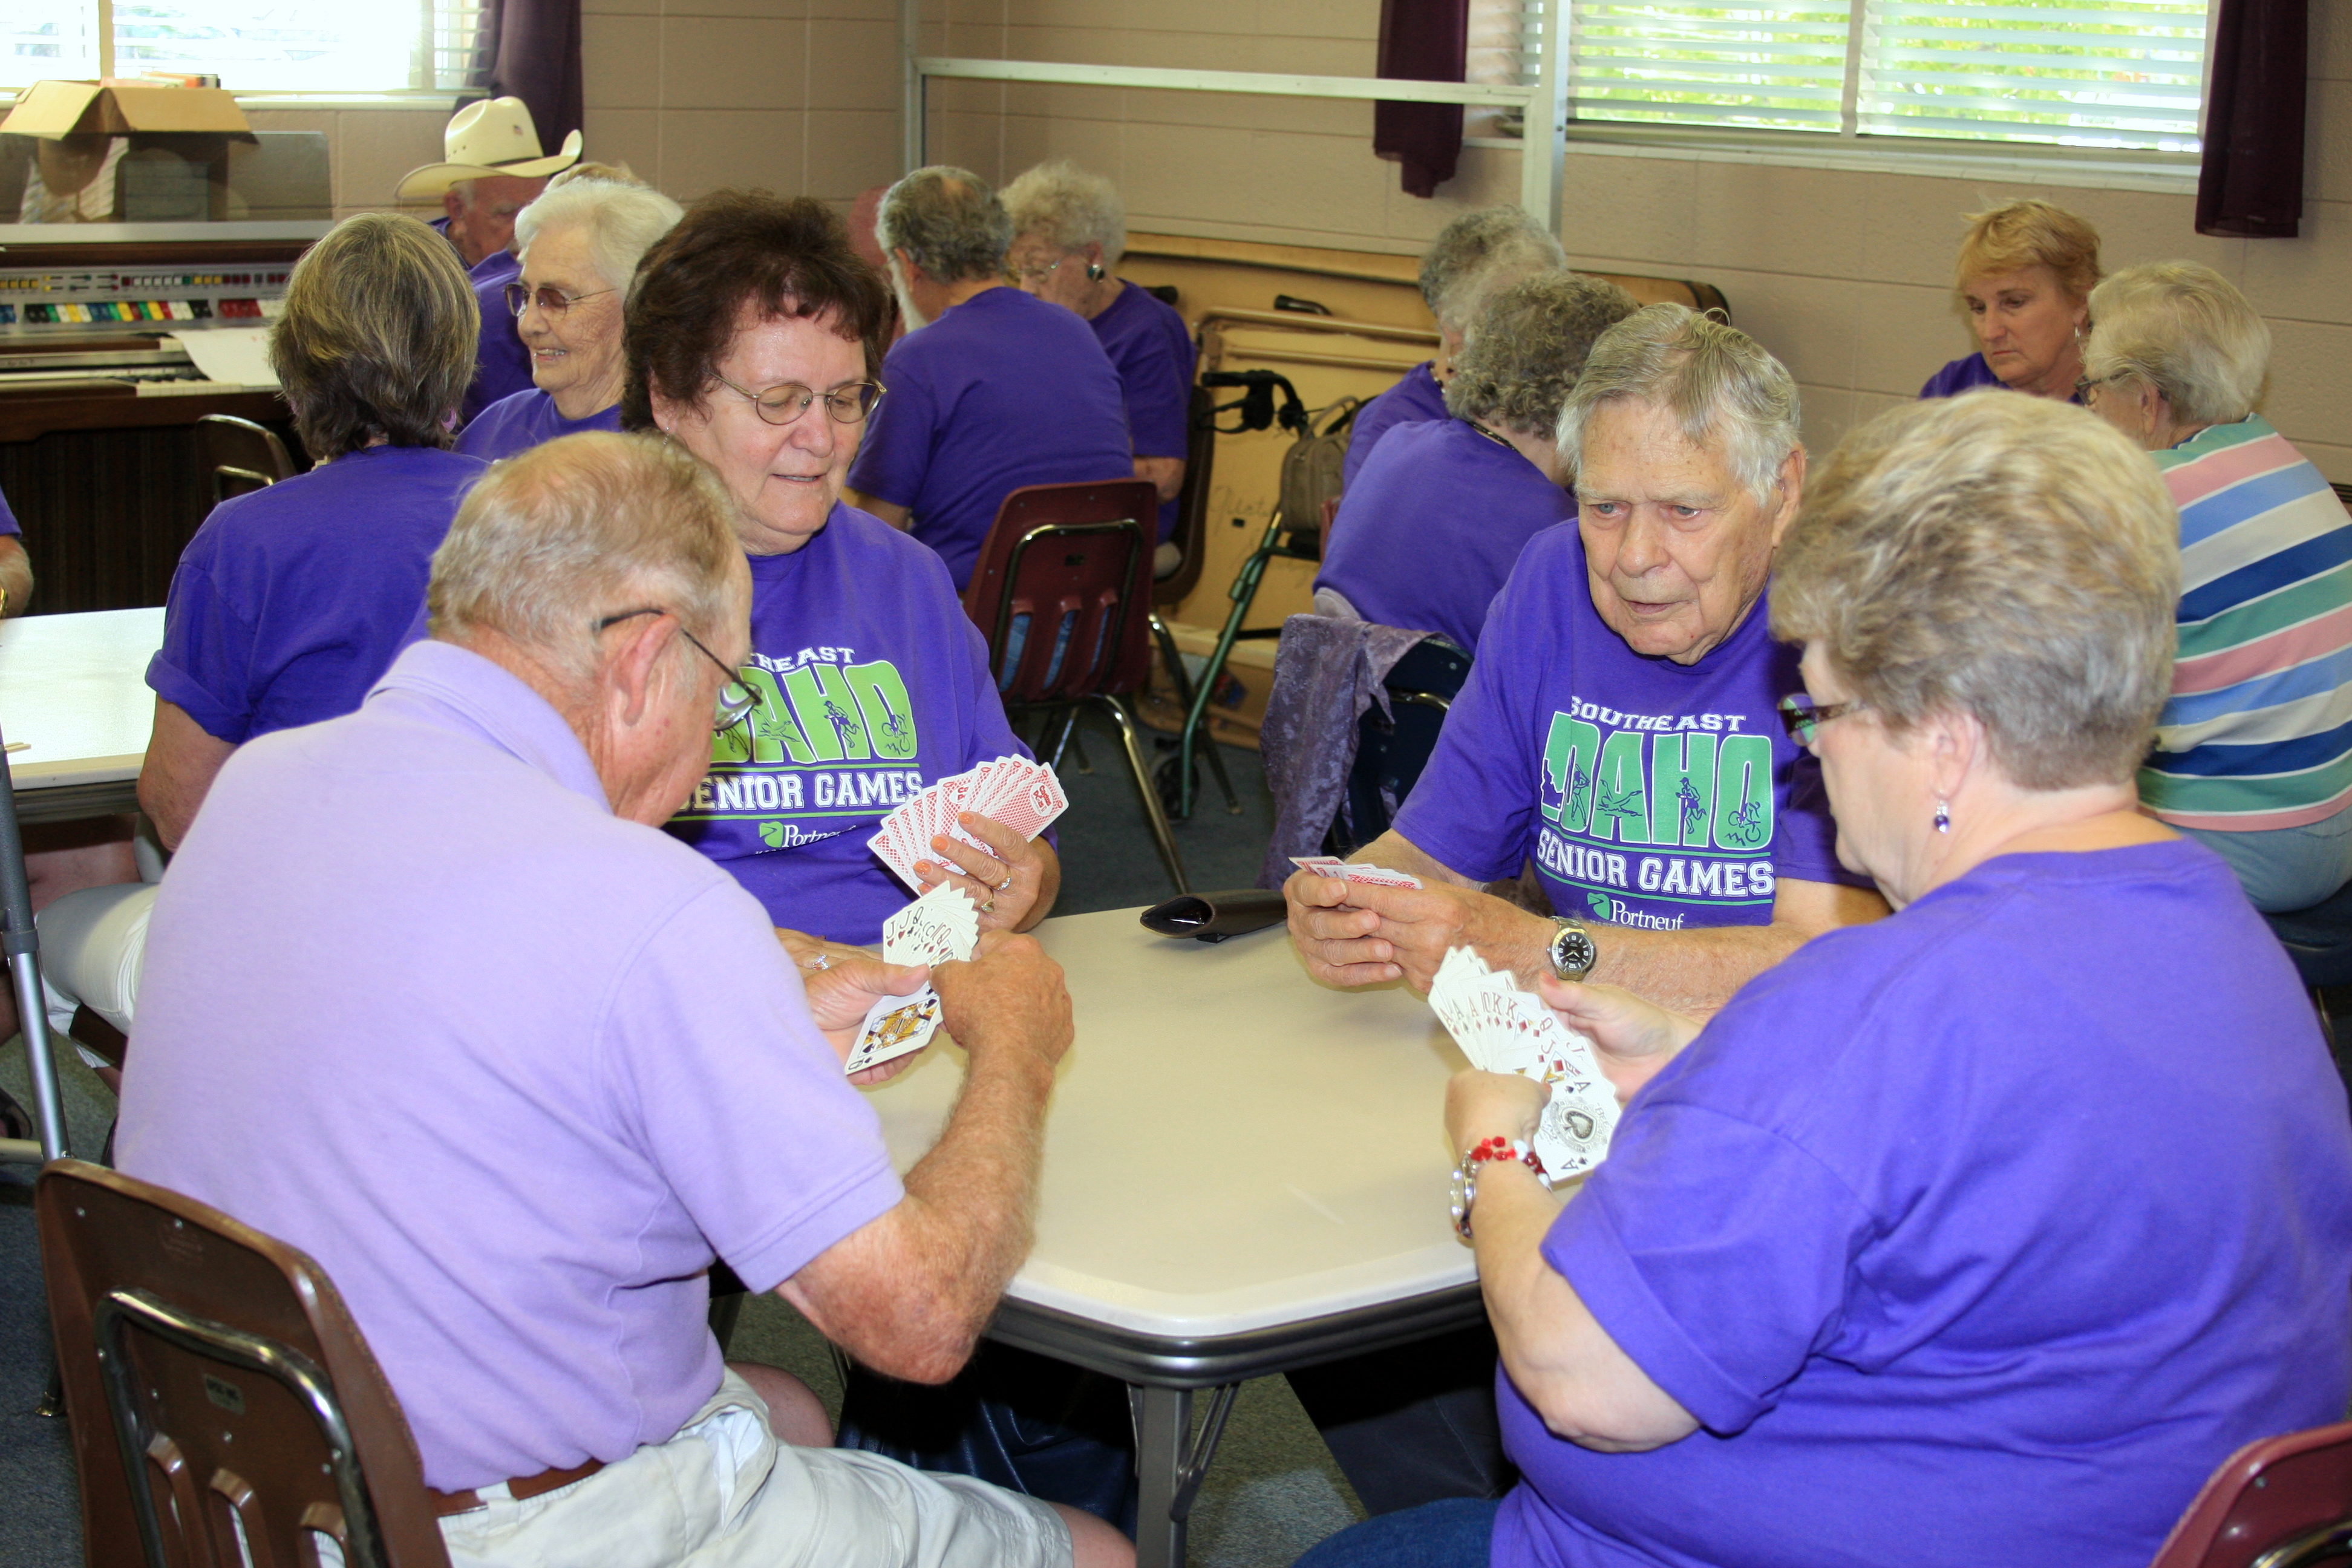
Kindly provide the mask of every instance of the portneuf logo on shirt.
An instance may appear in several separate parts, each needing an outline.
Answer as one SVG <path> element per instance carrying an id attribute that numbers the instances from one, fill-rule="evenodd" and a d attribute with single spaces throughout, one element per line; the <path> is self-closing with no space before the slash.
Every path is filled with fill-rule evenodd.
<path id="1" fill-rule="evenodd" d="M 1538 795 L 1544 821 L 1536 844 L 1538 865 L 1552 877 L 1583 890 L 1590 913 L 1621 923 L 1671 929 L 1684 923 L 1678 913 L 1644 911 L 1639 903 L 1726 905 L 1770 902 L 1776 884 L 1769 853 L 1775 825 L 1773 745 L 1747 712 L 1633 713 L 1571 696 L 1568 708 L 1552 713 L 1539 768 Z"/>

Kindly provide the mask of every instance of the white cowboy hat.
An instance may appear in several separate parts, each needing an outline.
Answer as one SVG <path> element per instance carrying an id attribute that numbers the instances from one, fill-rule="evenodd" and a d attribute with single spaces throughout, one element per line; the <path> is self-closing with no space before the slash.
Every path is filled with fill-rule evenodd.
<path id="1" fill-rule="evenodd" d="M 457 111 L 445 129 L 445 162 L 419 167 L 404 175 L 395 190 L 395 200 L 416 201 L 443 195 L 452 185 L 463 180 L 501 176 L 533 178 L 554 174 L 576 163 L 581 155 L 582 133 L 571 131 L 558 153 L 544 156 L 529 109 L 521 99 L 510 96 L 474 101 Z"/>

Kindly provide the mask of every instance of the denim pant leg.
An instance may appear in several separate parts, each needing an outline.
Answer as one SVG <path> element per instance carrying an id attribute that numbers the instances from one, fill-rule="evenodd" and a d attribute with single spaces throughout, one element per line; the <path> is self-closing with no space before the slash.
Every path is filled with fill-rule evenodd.
<path id="1" fill-rule="evenodd" d="M 1455 1498 L 1432 1502 L 1408 1510 L 1377 1516 L 1334 1534 L 1301 1556 L 1293 1568 L 1489 1568 L 1492 1537 L 1500 1500 Z"/>
<path id="2" fill-rule="evenodd" d="M 2240 833 L 2183 827 L 2177 829 L 2217 853 L 2230 865 L 2255 908 L 2268 914 L 2304 910 L 2323 902 L 2352 879 L 2352 807 L 2332 817 L 2303 826 Z"/>

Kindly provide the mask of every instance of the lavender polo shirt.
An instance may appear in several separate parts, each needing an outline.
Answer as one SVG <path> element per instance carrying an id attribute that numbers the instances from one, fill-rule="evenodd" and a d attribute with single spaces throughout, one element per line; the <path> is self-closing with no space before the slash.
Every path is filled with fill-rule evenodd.
<path id="1" fill-rule="evenodd" d="M 891 345 L 882 376 L 887 390 L 849 472 L 848 484 L 860 492 L 912 511 L 911 534 L 940 552 L 960 594 L 971 579 L 979 552 L 1007 494 L 1026 486 L 1133 479 L 1122 384 L 1092 328 L 1076 313 L 1006 285 L 983 290 Z"/>
<path id="2" fill-rule="evenodd" d="M 489 405 L 465 428 L 457 439 L 457 451 L 489 463 L 568 435 L 591 431 L 620 431 L 620 410 L 617 404 L 574 420 L 562 417 L 551 395 L 529 386 Z"/>
<path id="3" fill-rule="evenodd" d="M 725 870 L 658 830 L 615 818 L 581 742 L 546 701 L 499 666 L 447 643 L 412 646 L 356 713 L 242 746 L 223 768 L 158 897 L 149 940 L 135 1053 L 121 1104 L 121 1167 L 220 1207 L 318 1258 L 342 1293 L 407 1413 L 432 1488 L 463 1489 L 628 1453 L 670 1437 L 719 1384 L 721 1355 L 706 1324 L 709 1267 L 723 1258 L 753 1290 L 768 1290 L 901 1198 L 872 1111 L 846 1081 L 759 905 Z"/>
<path id="4" fill-rule="evenodd" d="M 1434 379 L 1432 361 L 1412 366 L 1395 384 L 1362 406 L 1352 424 L 1349 444 L 1343 460 L 1343 487 L 1354 484 L 1356 477 L 1381 437 L 1391 428 L 1401 424 L 1445 419 L 1450 416 L 1444 404 L 1443 386 Z"/>

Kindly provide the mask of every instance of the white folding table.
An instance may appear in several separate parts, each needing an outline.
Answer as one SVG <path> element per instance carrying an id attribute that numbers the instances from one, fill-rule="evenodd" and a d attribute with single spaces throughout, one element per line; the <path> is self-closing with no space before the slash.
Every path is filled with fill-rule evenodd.
<path id="1" fill-rule="evenodd" d="M 1280 927 L 1215 945 L 1153 935 L 1128 910 L 1049 920 L 1036 934 L 1068 974 L 1076 1040 L 1061 1070 L 1047 1125 L 1035 1247 L 988 1331 L 990 1337 L 1127 1381 L 1138 1434 L 1141 1496 L 1137 1558 L 1143 1568 L 1175 1568 L 1183 1562 L 1186 1518 L 1241 1380 L 1411 1342 L 1481 1320 L 1472 1254 L 1454 1237 L 1446 1206 L 1451 1160 L 1442 1127 L 1444 1084 L 1465 1064 L 1423 1001 L 1400 984 L 1349 994 L 1312 983 Z M 898 1079 L 870 1092 L 902 1170 L 933 1143 L 962 1079 L 961 1053 L 940 1047 Z M 1196 1437 L 1193 1394 L 1213 1389 Z"/>
<path id="2" fill-rule="evenodd" d="M 22 617 L 0 622 L 0 732 L 9 744 L 26 743 L 6 755 L 19 820 L 26 823 L 79 818 L 136 809 L 136 784 L 152 729 L 154 698 L 143 680 L 149 658 L 161 646 L 164 611 L 155 607 Z"/>

